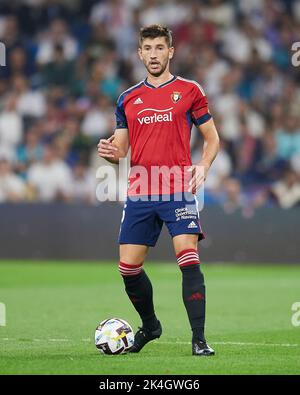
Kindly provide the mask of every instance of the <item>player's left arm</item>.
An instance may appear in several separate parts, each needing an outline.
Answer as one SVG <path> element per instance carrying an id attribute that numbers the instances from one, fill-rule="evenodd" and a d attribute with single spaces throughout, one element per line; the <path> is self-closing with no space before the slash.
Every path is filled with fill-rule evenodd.
<path id="1" fill-rule="evenodd" d="M 190 192 L 191 190 L 194 194 L 198 188 L 202 185 L 206 178 L 210 167 L 214 160 L 219 150 L 219 136 L 212 118 L 211 117 L 208 121 L 197 126 L 203 137 L 204 141 L 202 156 L 200 162 L 192 166 L 191 169 L 193 175 L 190 184 Z"/>

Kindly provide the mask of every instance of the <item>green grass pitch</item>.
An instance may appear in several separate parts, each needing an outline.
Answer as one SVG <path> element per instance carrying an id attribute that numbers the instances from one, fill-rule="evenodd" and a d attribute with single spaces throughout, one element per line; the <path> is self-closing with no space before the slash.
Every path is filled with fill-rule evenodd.
<path id="1" fill-rule="evenodd" d="M 1 261 L 0 266 L 0 301 L 6 305 L 6 326 L 0 326 L 0 374 L 165 374 L 300 374 L 300 326 L 293 326 L 291 322 L 293 302 L 300 301 L 300 266 L 280 265 L 276 266 L 256 265 L 202 264 L 202 269 L 205 274 L 207 289 L 207 326 L 206 333 L 209 343 L 216 350 L 216 356 L 207 358 L 191 356 L 191 334 L 181 297 L 181 274 L 176 264 L 147 262 L 145 267 L 153 283 L 156 312 L 163 325 L 163 335 L 159 340 L 148 344 L 139 354 L 112 356 L 101 355 L 94 346 L 93 338 L 96 325 L 104 319 L 115 316 L 129 321 L 136 330 L 140 322 L 123 289 L 123 283 L 115 263 L 13 262 Z"/>

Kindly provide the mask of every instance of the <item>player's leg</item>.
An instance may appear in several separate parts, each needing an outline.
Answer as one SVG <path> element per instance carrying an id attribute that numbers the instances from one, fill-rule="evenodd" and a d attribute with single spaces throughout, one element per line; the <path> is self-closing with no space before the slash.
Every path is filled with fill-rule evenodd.
<path id="1" fill-rule="evenodd" d="M 138 352 L 150 341 L 160 337 L 162 330 L 160 323 L 155 314 L 153 299 L 153 291 L 151 282 L 145 271 L 143 269 L 143 264 L 149 247 L 145 245 L 121 244 L 120 247 L 120 260 L 119 269 L 124 281 L 126 292 L 134 307 L 138 313 L 142 321 L 142 326 L 135 335 L 134 343 L 130 351 L 133 352 Z"/>
<path id="2" fill-rule="evenodd" d="M 153 300 L 153 291 L 151 282 L 143 268 L 143 264 L 149 247 L 155 245 L 161 231 L 162 223 L 157 217 L 154 211 L 152 203 L 141 201 L 132 201 L 128 200 L 124 209 L 119 238 L 120 248 L 120 262 L 119 269 L 123 278 L 126 292 L 142 321 L 142 326 L 136 334 L 134 344 L 130 352 L 139 352 L 147 342 L 161 336 L 162 331 L 160 323 L 155 314 Z"/>
<path id="3" fill-rule="evenodd" d="M 200 268 L 200 262 L 197 247 L 199 234 L 182 234 L 173 237 L 173 243 L 178 265 L 182 273 L 182 296 L 189 320 L 193 335 L 192 338 L 192 350 L 194 355 L 214 355 L 214 351 L 207 345 L 205 337 L 206 296 L 204 276 Z"/>
<path id="4" fill-rule="evenodd" d="M 124 281 L 126 292 L 133 305 L 141 318 L 143 327 L 147 328 L 151 330 L 156 329 L 158 325 L 158 321 L 155 314 L 153 302 L 153 291 L 151 282 L 143 268 L 143 264 L 149 247 L 145 245 L 122 244 L 120 247 L 120 260 L 119 269 Z"/>
<path id="5" fill-rule="evenodd" d="M 193 341 L 193 354 L 200 355 L 213 355 L 213 351 L 206 343 L 204 332 L 205 324 L 205 310 L 206 304 L 205 285 L 203 273 L 200 269 L 200 262 L 197 248 L 198 246 L 198 241 L 204 238 L 200 223 L 197 200 L 195 196 L 186 194 L 179 199 L 172 199 L 168 202 L 162 203 L 159 208 L 159 216 L 165 222 L 170 234 L 172 238 L 178 264 L 182 273 L 182 295 L 193 334 L 192 343 Z"/>
<path id="6" fill-rule="evenodd" d="M 203 273 L 200 269 L 200 263 L 197 246 L 198 242 L 198 234 L 181 234 L 183 235 L 178 235 L 173 238 L 173 243 L 178 265 L 182 273 L 182 294 L 183 300 L 188 316 L 192 330 L 194 339 L 205 341 L 204 329 L 205 325 L 205 286 Z"/>

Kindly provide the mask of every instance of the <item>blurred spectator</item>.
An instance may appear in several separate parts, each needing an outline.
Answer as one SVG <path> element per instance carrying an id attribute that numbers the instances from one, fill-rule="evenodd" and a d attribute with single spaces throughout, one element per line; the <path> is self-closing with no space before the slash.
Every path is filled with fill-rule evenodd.
<path id="1" fill-rule="evenodd" d="M 18 144 L 22 141 L 23 127 L 23 122 L 21 117 L 17 111 L 17 97 L 14 95 L 10 95 L 6 101 L 4 110 L 0 114 L 0 146 L 5 149 L 9 152 L 14 153 Z"/>
<path id="2" fill-rule="evenodd" d="M 85 136 L 81 133 L 80 124 L 77 118 L 71 117 L 65 121 L 64 126 L 61 132 L 57 137 L 55 141 L 58 148 L 59 146 L 60 154 L 60 158 L 66 161 L 70 166 L 74 166 L 78 161 L 84 161 L 88 163 L 89 161 L 90 150 L 93 149 L 93 145 L 91 148 L 91 142 L 89 138 Z"/>
<path id="3" fill-rule="evenodd" d="M 204 69 L 203 81 L 205 88 L 206 94 L 212 99 L 216 97 L 221 93 L 221 87 L 222 89 L 221 83 L 222 79 L 229 71 L 229 65 L 224 59 L 220 59 L 217 54 L 216 50 L 211 46 L 205 46 L 203 49 L 201 59 L 201 69 Z"/>
<path id="4" fill-rule="evenodd" d="M 32 61 L 29 59 L 25 49 L 19 46 L 16 46 L 10 51 L 7 63 L 7 67 L 3 68 L 3 73 L 7 79 L 17 74 L 24 75 L 29 78 L 32 76 L 35 70 L 35 67 Z"/>
<path id="5" fill-rule="evenodd" d="M 290 163 L 291 169 L 295 171 L 298 174 L 300 174 L 300 154 L 296 154 L 298 155 L 294 155 L 291 159 Z"/>
<path id="6" fill-rule="evenodd" d="M 291 170 L 287 170 L 282 179 L 273 185 L 271 189 L 272 194 L 274 195 L 280 207 L 287 209 L 300 204 L 300 181 L 299 174 Z"/>
<path id="7" fill-rule="evenodd" d="M 26 185 L 19 177 L 15 175 L 8 160 L 0 155 L 0 203 L 7 202 L 20 202 L 26 200 Z"/>
<path id="8" fill-rule="evenodd" d="M 283 18 L 279 29 L 278 36 L 278 42 L 273 48 L 273 53 L 272 60 L 279 68 L 284 70 L 285 68 L 289 67 L 290 63 L 290 49 L 294 41 L 293 33 L 290 25 L 290 21 L 286 18 Z"/>
<path id="9" fill-rule="evenodd" d="M 256 79 L 254 83 L 253 92 L 254 100 L 256 100 L 263 109 L 267 109 L 268 105 L 274 102 L 279 99 L 282 94 L 284 86 L 284 78 L 282 74 L 278 71 L 275 65 L 271 63 L 263 64 L 260 75 Z"/>
<path id="10" fill-rule="evenodd" d="M 247 128 L 248 132 L 251 137 L 257 138 L 261 138 L 265 132 L 265 122 L 264 118 L 261 114 L 261 113 L 257 111 L 252 107 L 245 101 L 240 100 L 239 110 L 241 122 L 242 124 L 244 123 Z"/>
<path id="11" fill-rule="evenodd" d="M 91 69 L 91 74 L 90 79 L 93 84 L 98 88 L 98 91 L 107 96 L 112 100 L 116 101 L 119 95 L 118 94 L 121 88 L 121 81 L 118 75 L 118 71 L 117 64 L 114 52 L 107 52 L 106 55 L 105 60 L 99 60 L 93 63 Z"/>
<path id="12" fill-rule="evenodd" d="M 74 65 L 73 61 L 69 61 L 65 59 L 63 46 L 59 43 L 54 45 L 54 50 L 53 61 L 51 61 L 44 66 L 42 73 L 43 73 L 44 83 L 48 86 L 58 86 L 67 89 L 72 90 L 72 85 L 74 82 Z"/>
<path id="13" fill-rule="evenodd" d="M 127 1 L 115 0 L 102 0 L 97 3 L 92 7 L 90 17 L 90 21 L 92 25 L 96 23 L 100 23 L 104 22 L 111 26 L 111 31 L 113 34 L 121 29 L 128 23 L 130 23 L 131 14 L 130 9 Z"/>
<path id="14" fill-rule="evenodd" d="M 205 3 L 207 3 L 203 8 L 203 15 L 204 19 L 208 20 L 216 25 L 229 27 L 232 26 L 234 20 L 235 14 L 233 3 L 225 2 L 221 0 L 211 0 Z"/>
<path id="15" fill-rule="evenodd" d="M 0 152 L 9 162 L 9 175 L 17 174 L 30 182 L 31 199 L 38 201 L 81 201 L 93 203 L 95 186 L 91 179 L 97 167 L 105 162 L 97 158 L 96 143 L 101 137 L 109 137 L 115 128 L 114 113 L 116 100 L 121 92 L 145 78 L 144 66 L 137 57 L 137 33 L 142 25 L 160 23 L 169 25 L 174 33 L 175 54 L 171 67 L 172 73 L 197 81 L 203 86 L 222 141 L 222 148 L 210 170 L 206 183 L 206 201 L 220 204 L 228 211 L 271 204 L 270 188 L 284 190 L 284 195 L 294 195 L 299 181 L 300 167 L 300 67 L 293 67 L 290 60 L 291 43 L 298 40 L 300 33 L 299 0 L 241 0 L 237 2 L 217 0 L 204 1 L 200 0 L 23 0 L 17 1 L 1 0 L 0 5 L 0 40 L 6 44 L 7 67 L 0 67 Z M 202 140 L 195 128 L 191 135 L 192 157 L 194 163 L 200 159 Z M 295 175 L 283 176 L 287 167 Z"/>
<path id="16" fill-rule="evenodd" d="M 284 169 L 288 163 L 283 159 L 278 156 L 276 140 L 273 132 L 266 132 L 262 138 L 261 147 L 260 157 L 257 161 L 255 166 L 256 172 L 257 182 L 265 183 L 267 184 L 280 178 Z"/>
<path id="17" fill-rule="evenodd" d="M 214 111 L 216 111 L 220 118 L 220 128 L 219 132 L 224 139 L 229 141 L 236 140 L 239 136 L 239 104 L 240 100 L 238 95 L 236 91 L 236 86 L 241 76 L 239 67 L 231 70 L 223 76 L 221 86 L 222 90 L 212 104 Z"/>
<path id="18" fill-rule="evenodd" d="M 251 181 L 253 181 L 252 177 L 254 176 L 254 168 L 259 156 L 260 145 L 257 140 L 250 133 L 248 127 L 245 120 L 241 120 L 240 125 L 240 135 L 232 144 L 232 151 L 234 170 L 235 175 L 238 177 L 243 184 L 247 184 Z"/>
<path id="19" fill-rule="evenodd" d="M 0 38 L 2 42 L 4 42 L 6 47 L 7 55 L 9 55 L 11 50 L 12 50 L 16 47 L 22 47 L 24 43 L 23 42 L 22 36 L 20 31 L 19 30 L 19 26 L 17 17 L 14 15 L 7 15 L 4 20 L 4 23 L 3 34 L 0 34 Z"/>
<path id="20" fill-rule="evenodd" d="M 114 120 L 113 119 L 112 109 L 109 101 L 105 96 L 101 96 L 92 106 L 88 112 L 83 120 L 82 127 L 83 134 L 91 138 L 95 141 L 100 138 L 110 135 L 113 125 Z"/>
<path id="21" fill-rule="evenodd" d="M 5 78 L 0 78 L 0 110 L 1 112 L 4 108 L 6 104 L 8 93 L 9 88 L 7 79 Z"/>
<path id="22" fill-rule="evenodd" d="M 162 7 L 158 7 L 157 5 L 157 1 L 153 0 L 145 0 L 145 2 L 141 10 L 140 20 L 142 26 L 145 26 L 158 23 L 159 24 L 163 24 L 164 22 L 164 16 L 162 12 Z"/>
<path id="23" fill-rule="evenodd" d="M 81 162 L 79 162 L 74 166 L 72 178 L 71 184 L 72 182 L 72 194 L 74 202 L 88 203 L 90 204 L 95 203 L 96 193 L 95 195 L 96 181 L 95 176 L 90 169 Z"/>
<path id="24" fill-rule="evenodd" d="M 45 114 L 46 108 L 45 98 L 41 91 L 34 90 L 30 89 L 29 84 L 28 86 L 28 81 L 25 76 L 19 74 L 15 75 L 12 81 L 14 90 L 17 95 L 17 109 L 18 113 L 24 117 L 32 117 L 41 118 Z"/>
<path id="25" fill-rule="evenodd" d="M 296 2 L 293 2 L 292 6 L 293 14 L 298 22 L 300 22 L 300 2 L 298 1 L 294 1 Z"/>
<path id="26" fill-rule="evenodd" d="M 34 124 L 27 132 L 25 138 L 25 142 L 18 147 L 17 152 L 17 163 L 16 167 L 20 173 L 24 176 L 26 176 L 26 173 L 29 166 L 38 161 L 41 161 L 43 157 L 43 146 L 40 141 L 40 136 L 38 127 Z"/>
<path id="27" fill-rule="evenodd" d="M 28 171 L 28 181 L 32 199 L 44 202 L 58 201 L 67 202 L 71 200 L 72 196 L 72 182 L 71 184 L 72 177 L 70 168 L 61 160 L 57 159 L 57 154 L 53 146 L 48 145 L 44 149 L 43 161 L 33 164 Z"/>
<path id="28" fill-rule="evenodd" d="M 230 214 L 236 211 L 236 210 L 245 208 L 247 205 L 247 201 L 245 195 L 243 194 L 240 182 L 236 179 L 232 178 L 226 178 L 223 183 L 223 190 L 219 196 L 219 200 L 226 213 Z"/>
<path id="29" fill-rule="evenodd" d="M 78 52 L 78 44 L 74 38 L 68 33 L 68 29 L 66 23 L 61 19 L 56 19 L 51 22 L 49 31 L 45 33 L 43 38 L 40 41 L 37 54 L 37 62 L 40 64 L 45 64 L 50 62 L 54 60 L 55 45 L 60 44 L 63 48 L 64 54 L 64 58 L 68 60 L 74 60 Z"/>
<path id="30" fill-rule="evenodd" d="M 185 20 L 189 14 L 189 10 L 184 1 L 171 1 L 169 0 L 162 2 L 160 7 L 157 7 L 157 2 L 154 0 L 146 0 L 144 5 L 141 11 L 140 17 L 140 21 L 142 25 L 149 25 L 159 23 L 168 25 L 172 28 Z"/>
<path id="31" fill-rule="evenodd" d="M 92 31 L 88 40 L 86 44 L 86 52 L 88 59 L 90 63 L 94 61 L 105 57 L 106 52 L 115 49 L 116 44 L 110 34 L 110 31 L 107 24 L 104 22 L 98 22 L 92 25 Z"/>
<path id="32" fill-rule="evenodd" d="M 63 110 L 58 104 L 53 101 L 48 100 L 46 112 L 43 118 L 42 129 L 42 138 L 43 142 L 47 144 L 52 142 L 56 135 L 62 130 L 65 120 L 65 115 Z"/>
<path id="33" fill-rule="evenodd" d="M 67 20 L 71 18 L 70 12 L 71 10 L 67 7 L 67 3 L 66 1 L 56 0 L 42 0 L 44 1 L 36 0 L 42 5 L 40 15 L 40 23 L 43 23 L 44 26 L 46 26 L 54 20 L 56 19 Z M 74 4 L 75 2 L 76 4 L 77 0 L 72 0 Z"/>
<path id="34" fill-rule="evenodd" d="M 283 159 L 287 160 L 291 159 L 293 155 L 300 155 L 300 127 L 299 116 L 287 116 L 285 119 L 284 125 L 281 129 L 277 130 L 276 136 L 277 148 L 277 152 L 279 157 Z"/>

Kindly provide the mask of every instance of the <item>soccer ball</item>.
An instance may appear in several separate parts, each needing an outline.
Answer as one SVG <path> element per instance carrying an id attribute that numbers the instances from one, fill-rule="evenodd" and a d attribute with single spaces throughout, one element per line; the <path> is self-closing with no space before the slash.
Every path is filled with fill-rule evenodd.
<path id="1" fill-rule="evenodd" d="M 97 326 L 95 333 L 95 345 L 99 351 L 105 354 L 114 355 L 124 353 L 133 345 L 134 339 L 134 334 L 132 329 L 130 325 L 124 320 L 117 318 L 111 318 L 103 321 Z"/>

